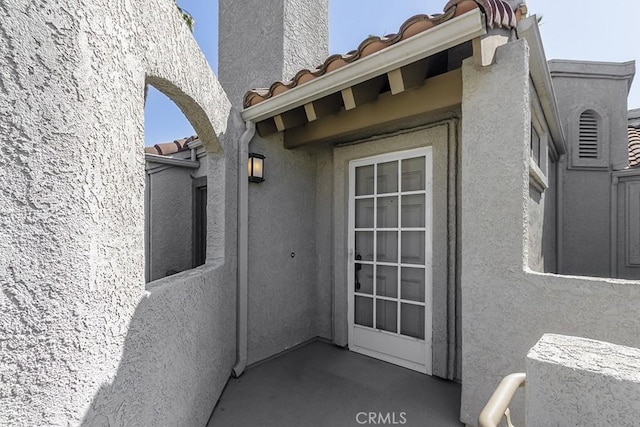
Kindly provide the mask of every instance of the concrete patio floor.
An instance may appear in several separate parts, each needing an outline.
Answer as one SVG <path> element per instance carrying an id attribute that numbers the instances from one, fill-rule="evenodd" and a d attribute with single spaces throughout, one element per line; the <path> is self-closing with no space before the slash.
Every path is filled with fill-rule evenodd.
<path id="1" fill-rule="evenodd" d="M 437 427 L 460 426 L 459 417 L 461 386 L 455 383 L 432 377 L 352 352 L 321 341 L 315 341 L 250 368 L 238 379 L 230 379 L 207 426 L 220 427 L 270 427 L 308 427 L 325 426 L 329 427 L 375 425 L 372 420 L 377 421 L 377 425 L 432 426 Z"/>

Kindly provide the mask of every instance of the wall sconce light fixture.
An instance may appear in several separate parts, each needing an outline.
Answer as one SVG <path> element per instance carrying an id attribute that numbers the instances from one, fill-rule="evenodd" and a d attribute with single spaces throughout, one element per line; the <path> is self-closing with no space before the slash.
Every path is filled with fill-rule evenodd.
<path id="1" fill-rule="evenodd" d="M 260 154 L 254 153 L 249 153 L 248 166 L 248 174 L 249 182 L 259 183 L 264 181 L 264 162 L 265 156 Z"/>

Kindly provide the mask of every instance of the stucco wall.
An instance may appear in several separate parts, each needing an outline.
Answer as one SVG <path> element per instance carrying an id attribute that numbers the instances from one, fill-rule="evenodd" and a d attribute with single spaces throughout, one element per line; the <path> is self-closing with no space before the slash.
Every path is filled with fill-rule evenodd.
<path id="1" fill-rule="evenodd" d="M 251 150 L 265 155 L 265 182 L 249 186 L 249 246 L 248 359 L 251 364 L 319 335 L 316 320 L 316 222 L 316 159 L 304 151 L 284 149 L 280 134 L 267 139 L 256 138 L 251 145 Z"/>
<path id="2" fill-rule="evenodd" d="M 328 0 L 245 0 L 241 2 L 234 0 L 219 0 L 219 61 L 218 72 L 221 82 L 234 105 L 241 105 L 242 99 L 247 90 L 259 87 L 269 87 L 276 80 L 289 81 L 302 69 L 313 69 L 324 61 L 328 55 Z"/>
<path id="3" fill-rule="evenodd" d="M 610 165 L 617 170 L 624 169 L 628 164 L 627 133 L 627 99 L 631 82 L 635 71 L 635 66 L 633 62 L 622 63 L 558 60 L 550 60 L 549 67 L 557 99 L 561 119 L 568 138 L 567 147 L 570 155 L 576 146 L 578 123 L 580 113 L 588 109 L 595 111 L 602 118 L 601 127 L 603 133 L 604 153 Z"/>
<path id="4" fill-rule="evenodd" d="M 610 277 L 610 190 L 611 184 L 609 171 L 585 171 L 565 170 L 563 174 L 563 181 L 562 196 L 563 200 L 562 269 L 563 274 L 606 277 Z"/>
<path id="5" fill-rule="evenodd" d="M 539 272 L 554 273 L 558 273 L 558 250 L 557 246 L 558 226 L 559 221 L 557 207 L 558 188 L 557 173 L 557 163 L 549 157 L 549 167 L 547 175 L 549 188 L 545 189 L 545 206 L 543 215 L 542 238 L 542 245 L 543 267 Z"/>
<path id="6" fill-rule="evenodd" d="M 147 184 L 149 193 L 147 218 L 144 219 L 148 234 L 148 254 L 150 266 L 148 281 L 153 281 L 171 274 L 192 269 L 192 186 L 191 169 L 181 168 L 155 164 L 156 170 L 149 170 Z"/>
<path id="7" fill-rule="evenodd" d="M 562 261 L 560 272 L 564 274 L 607 277 L 611 276 L 610 255 L 610 212 L 611 170 L 625 168 L 628 164 L 627 141 L 627 98 L 629 87 L 628 77 L 634 72 L 634 64 L 623 64 L 554 60 L 549 62 L 563 127 L 566 133 L 568 153 L 565 157 L 562 187 L 563 210 Z M 599 118 L 602 167 L 598 169 L 581 168 L 575 160 L 578 144 L 579 115 L 586 110 L 594 111 Z"/>
<path id="8" fill-rule="evenodd" d="M 617 178 L 618 182 L 616 187 L 617 191 L 617 204 L 616 208 L 617 224 L 617 246 L 617 273 L 618 277 L 637 280 L 640 278 L 640 170 L 629 170 Z"/>
<path id="9" fill-rule="evenodd" d="M 325 219 L 317 216 L 316 198 L 327 196 L 316 195 L 317 175 L 321 167 L 313 154 L 302 150 L 284 150 L 281 133 L 264 138 L 256 136 L 249 146 L 249 151 L 265 155 L 265 183 L 249 185 L 248 336 L 248 364 L 254 363 L 319 335 L 327 336 L 328 306 L 320 302 L 327 297 L 326 291 L 319 297 L 318 281 L 327 279 L 320 272 L 318 265 L 319 258 L 316 246 L 316 233 L 327 225 Z M 220 80 L 234 105 L 240 108 L 245 91 L 257 87 L 269 87 L 274 81 L 291 79 L 299 69 L 316 67 L 328 56 L 328 0 L 280 0 L 268 2 L 257 0 L 239 2 L 235 0 L 220 0 L 219 5 L 219 70 Z M 319 323 L 323 324 L 321 333 Z"/>
<path id="10" fill-rule="evenodd" d="M 317 162 L 316 185 L 316 254 L 317 258 L 316 267 L 317 278 L 316 283 L 317 290 L 316 295 L 316 317 L 318 336 L 327 339 L 333 339 L 333 288 L 334 274 L 333 265 L 334 261 L 333 250 L 333 233 L 335 225 L 333 219 L 333 147 L 319 147 L 309 152 L 315 157 Z"/>
<path id="11" fill-rule="evenodd" d="M 529 178 L 528 169 L 530 127 L 528 48 L 525 41 L 521 40 L 499 48 L 495 65 L 485 69 L 476 69 L 470 59 L 463 64 L 462 145 L 461 171 L 462 181 L 462 313 L 463 367 L 461 420 L 474 426 L 481 410 L 502 378 L 511 373 L 524 371 L 526 353 L 545 332 L 579 336 L 635 347 L 640 345 L 637 303 L 640 298 L 640 283 L 620 280 L 571 277 L 529 272 L 524 249 L 528 247 L 526 228 L 528 221 Z M 517 421 L 524 417 L 523 399 L 519 396 L 512 407 Z M 509 94 L 498 101 L 487 103 L 487 94 L 498 93 Z M 501 117 L 496 127 L 495 117 Z"/>
<path id="12" fill-rule="evenodd" d="M 532 186 L 529 186 L 529 205 L 528 242 L 528 266 L 534 271 L 544 271 L 544 256 L 542 246 L 544 219 L 544 214 L 547 196 L 546 192 L 541 192 Z"/>
<path id="13" fill-rule="evenodd" d="M 556 165 L 549 155 L 548 160 L 548 168 L 545 177 L 549 186 L 543 191 L 531 185 L 529 187 L 529 200 L 528 207 L 529 211 L 528 224 L 528 265 L 531 270 L 539 272 L 557 272 L 556 267 L 556 218 L 557 214 L 556 209 L 557 203 L 556 199 L 557 195 L 556 186 Z"/>
<path id="14" fill-rule="evenodd" d="M 637 426 L 640 409 L 640 349 L 616 345 L 604 342 L 560 335 L 545 334 L 527 355 L 526 401 L 526 426 L 565 426 L 569 425 L 584 426 Z"/>
<path id="15" fill-rule="evenodd" d="M 433 146 L 433 316 L 433 375 L 453 378 L 457 374 L 454 354 L 456 350 L 455 323 L 456 277 L 448 273 L 455 270 L 455 257 L 449 250 L 455 247 L 455 190 L 448 185 L 454 185 L 456 157 L 457 144 L 455 119 L 437 124 L 431 125 L 424 129 L 341 147 L 336 147 L 333 152 L 334 222 L 334 262 L 334 308 L 334 341 L 340 345 L 348 345 L 347 297 L 348 293 L 347 262 L 348 210 L 348 181 L 350 161 L 386 153 L 428 146 Z M 450 172 L 454 178 L 450 180 Z"/>
<path id="16" fill-rule="evenodd" d="M 9 424 L 33 425 L 94 424 L 204 425 L 235 361 L 235 197 L 235 191 L 235 127 L 228 126 L 230 105 L 171 0 L 144 1 L 60 1 L 0 3 L 0 178 L 7 184 L 0 194 L 0 352 L 3 356 L 0 365 L 0 419 Z M 209 259 L 204 267 L 168 278 L 147 293 L 144 288 L 144 225 L 143 96 L 146 79 L 173 99 L 191 121 L 209 151 L 215 188 L 210 188 Z"/>

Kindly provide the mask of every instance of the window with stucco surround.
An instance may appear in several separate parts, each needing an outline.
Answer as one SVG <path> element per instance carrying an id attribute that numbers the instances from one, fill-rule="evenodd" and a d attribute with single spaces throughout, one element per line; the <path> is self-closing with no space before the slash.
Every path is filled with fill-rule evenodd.
<path id="1" fill-rule="evenodd" d="M 189 87 L 188 79 L 200 80 L 209 87 L 200 93 L 197 100 L 165 78 L 147 75 L 145 82 L 148 88 L 148 96 L 144 105 L 145 118 L 158 115 L 157 110 L 149 109 L 154 100 L 152 94 L 168 98 L 168 102 L 162 103 L 162 110 L 173 107 L 185 113 L 186 122 L 194 127 L 179 130 L 182 135 L 193 130 L 193 135 L 171 141 L 163 138 L 164 133 L 171 132 L 174 136 L 178 130 L 161 129 L 157 132 L 147 126 L 159 122 L 145 119 L 145 135 L 150 139 L 144 148 L 145 168 L 147 176 L 145 191 L 145 244 L 146 280 L 148 290 L 157 285 L 156 281 L 175 274 L 185 277 L 185 273 L 192 276 L 203 272 L 186 272 L 207 263 L 212 258 L 218 264 L 225 258 L 225 238 L 212 239 L 207 236 L 225 236 L 226 211 L 224 203 L 208 203 L 209 199 L 224 200 L 226 187 L 226 162 L 221 143 L 214 128 L 214 123 L 223 126 L 228 123 L 231 105 L 227 101 L 221 88 L 214 84 L 216 79 L 201 78 L 211 70 L 202 69 L 200 74 L 182 76 L 181 87 Z M 177 278 L 163 283 L 176 283 Z M 216 113 L 211 116 L 207 115 L 206 110 Z M 155 139 L 166 142 L 155 143 L 151 138 Z"/>
<path id="2" fill-rule="evenodd" d="M 540 165 L 540 137 L 538 132 L 533 124 L 531 126 L 530 153 L 531 157 L 535 162 L 536 164 Z"/>
<path id="3" fill-rule="evenodd" d="M 548 186 L 547 175 L 548 162 L 549 134 L 539 102 L 535 99 L 532 103 L 531 108 L 530 154 L 529 159 L 529 165 L 530 185 L 537 189 L 539 192 L 543 192 Z"/>
<path id="4" fill-rule="evenodd" d="M 154 162 L 163 160 L 147 158 L 146 200 L 145 204 L 146 282 L 150 282 L 203 265 L 206 259 L 207 207 L 207 176 L 196 177 L 194 169 Z M 182 161 L 176 156 L 169 159 Z"/>
<path id="5" fill-rule="evenodd" d="M 570 125 L 571 157 L 571 167 L 582 169 L 596 169 L 608 167 L 608 151 L 605 142 L 605 138 L 608 133 L 608 123 L 605 117 L 601 114 L 593 109 L 584 109 L 576 116 Z"/>
<path id="6" fill-rule="evenodd" d="M 204 176 L 193 180 L 192 212 L 193 216 L 192 241 L 192 264 L 194 268 L 204 264 L 206 260 L 207 216 L 207 178 Z"/>

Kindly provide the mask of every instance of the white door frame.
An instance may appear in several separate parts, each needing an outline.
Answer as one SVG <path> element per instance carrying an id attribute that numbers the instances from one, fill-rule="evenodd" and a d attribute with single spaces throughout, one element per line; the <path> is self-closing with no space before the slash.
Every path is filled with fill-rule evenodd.
<path id="1" fill-rule="evenodd" d="M 433 293 L 432 276 L 433 272 L 432 255 L 433 181 L 432 146 L 415 149 L 395 152 L 349 161 L 348 232 L 347 268 L 348 272 L 348 341 L 350 350 L 431 375 L 432 371 L 432 333 Z M 424 156 L 426 161 L 425 172 L 425 246 L 425 299 L 424 304 L 425 310 L 425 336 L 423 340 L 377 329 L 375 324 L 370 328 L 354 324 L 355 279 L 355 177 L 356 167 L 376 163 L 413 158 Z M 390 346 L 394 347 L 394 355 L 389 355 L 383 351 Z M 402 301 L 400 293 L 398 293 L 398 301 Z M 397 186 L 401 185 L 401 175 Z M 398 253 L 402 249 L 399 242 Z M 402 225 L 398 222 L 398 231 Z M 360 345 L 366 341 L 366 346 Z M 400 186 L 397 194 L 400 195 Z M 374 253 L 376 248 L 374 243 Z"/>

